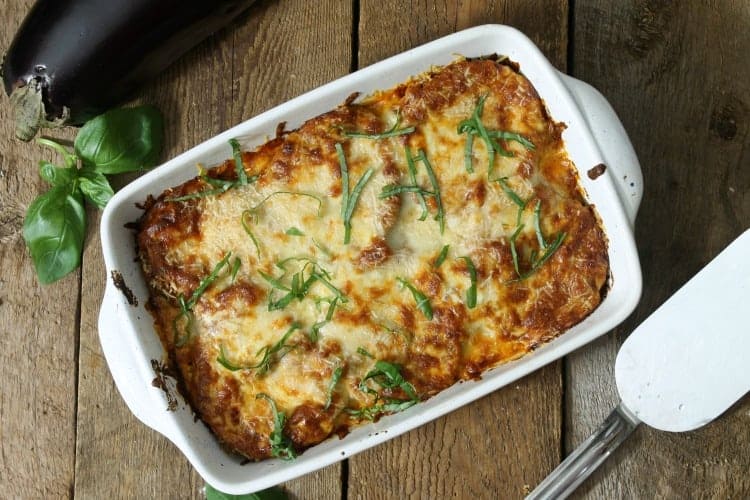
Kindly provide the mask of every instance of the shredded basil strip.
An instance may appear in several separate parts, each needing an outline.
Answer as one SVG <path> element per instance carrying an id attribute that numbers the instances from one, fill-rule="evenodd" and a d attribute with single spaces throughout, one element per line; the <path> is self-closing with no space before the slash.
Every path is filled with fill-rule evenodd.
<path id="1" fill-rule="evenodd" d="M 285 232 L 286 235 L 295 236 L 304 236 L 304 233 L 299 229 L 295 227 L 289 227 Z"/>
<path id="2" fill-rule="evenodd" d="M 400 372 L 401 367 L 396 364 L 380 360 L 375 362 L 375 367 L 366 374 L 359 384 L 359 390 L 375 397 L 375 405 L 357 410 L 348 409 L 347 412 L 357 417 L 372 420 L 381 413 L 392 413 L 402 411 L 416 404 L 420 400 L 413 385 L 404 379 Z M 387 397 L 383 399 L 378 390 L 368 387 L 367 380 L 371 380 L 384 389 L 392 390 L 399 387 L 407 396 L 407 400 Z"/>
<path id="3" fill-rule="evenodd" d="M 191 334 L 192 316 L 192 310 L 208 287 L 217 279 L 220 272 L 227 264 L 232 252 L 228 252 L 214 267 L 210 274 L 201 280 L 196 290 L 192 293 L 190 298 L 186 301 L 183 294 L 179 294 L 177 298 L 180 308 L 180 312 L 174 319 L 172 323 L 175 345 L 179 347 L 183 346 L 189 339 Z M 181 335 L 179 331 L 178 322 L 184 317 L 188 320 L 185 328 L 185 332 Z"/>
<path id="4" fill-rule="evenodd" d="M 428 320 L 433 320 L 433 313 L 430 302 L 426 295 L 419 290 L 406 280 L 401 278 L 397 278 L 397 281 L 402 284 L 402 286 L 407 288 L 411 293 L 416 303 L 417 308 L 421 311 Z"/>
<path id="5" fill-rule="evenodd" d="M 235 169 L 239 185 L 243 186 L 248 184 L 248 179 L 244 167 L 242 159 L 242 154 L 239 143 L 234 137 L 228 141 L 232 148 L 234 161 L 235 165 Z"/>
<path id="6" fill-rule="evenodd" d="M 257 204 L 253 207 L 248 210 L 254 213 L 258 211 L 270 198 L 281 195 L 300 196 L 307 197 L 316 200 L 318 204 L 317 214 L 319 218 L 321 216 L 322 206 L 323 202 L 321 198 L 315 195 L 307 193 L 302 192 L 286 191 L 277 191 L 268 195 L 264 198 Z"/>
<path id="7" fill-rule="evenodd" d="M 237 256 L 233 262 L 231 273 L 231 281 L 233 284 L 235 280 L 239 270 L 241 266 L 241 259 Z"/>
<path id="8" fill-rule="evenodd" d="M 413 156 L 408 146 L 405 146 L 405 154 L 412 184 L 410 185 L 392 185 L 384 187 L 379 196 L 381 199 L 407 192 L 417 193 L 422 212 L 418 220 L 425 220 L 428 214 L 428 209 L 425 200 L 425 196 L 431 196 L 435 199 L 437 207 L 437 212 L 434 218 L 439 222 L 440 232 L 443 235 L 445 222 L 444 212 L 440 190 L 436 175 L 423 150 L 419 150 L 416 156 Z M 429 179 L 432 186 L 432 191 L 424 189 L 417 184 L 416 175 L 416 161 L 421 161 L 424 165 Z"/>
<path id="9" fill-rule="evenodd" d="M 417 193 L 422 201 L 424 201 L 424 195 L 435 196 L 435 193 L 424 189 L 416 185 L 390 185 L 384 187 L 380 194 L 377 196 L 381 199 L 383 199 L 407 192 Z M 424 220 L 427 214 L 425 205 L 422 215 L 418 220 Z"/>
<path id="10" fill-rule="evenodd" d="M 368 358 L 375 359 L 373 355 L 367 351 L 367 350 L 360 346 L 361 347 L 358 347 L 356 352 L 361 355 Z"/>
<path id="11" fill-rule="evenodd" d="M 245 221 L 247 217 L 250 217 L 252 223 L 257 223 L 257 214 L 256 214 L 250 210 L 244 210 L 241 216 L 241 223 L 243 228 L 248 235 L 255 246 L 259 261 L 261 257 L 261 247 L 259 242 L 252 230 L 249 223 Z"/>
<path id="12" fill-rule="evenodd" d="M 287 342 L 290 336 L 297 330 L 301 328 L 300 323 L 293 323 L 280 339 L 274 344 L 270 346 L 265 346 L 257 351 L 256 357 L 261 356 L 260 362 L 252 365 L 239 365 L 230 361 L 227 356 L 227 353 L 223 345 L 220 346 L 220 352 L 217 360 L 222 366 L 231 371 L 246 370 L 256 370 L 256 375 L 261 376 L 267 373 L 271 368 L 273 363 L 277 362 L 289 352 L 295 348 L 296 344 L 289 345 Z"/>
<path id="13" fill-rule="evenodd" d="M 476 134 L 484 141 L 488 155 L 488 177 L 490 177 L 494 168 L 495 153 L 507 157 L 512 157 L 513 153 L 500 146 L 497 141 L 497 139 L 505 141 L 514 141 L 531 150 L 535 149 L 535 145 L 530 141 L 521 135 L 513 132 L 495 130 L 487 129 L 482 122 L 481 116 L 482 116 L 485 101 L 488 95 L 486 94 L 480 97 L 475 108 L 472 113 L 472 117 L 464 120 L 459 124 L 457 132 L 461 134 L 465 133 L 467 136 L 464 154 L 465 164 L 465 168 L 469 173 L 473 173 L 473 139 Z"/>
<path id="14" fill-rule="evenodd" d="M 414 126 L 399 128 L 401 120 L 400 114 L 391 128 L 381 133 L 371 134 L 358 131 L 343 131 L 344 136 L 351 138 L 360 138 L 365 139 L 378 140 L 413 133 L 416 129 Z"/>
<path id="15" fill-rule="evenodd" d="M 562 244 L 566 236 L 566 232 L 561 232 L 556 235 L 553 242 L 549 243 L 544 236 L 541 227 L 541 200 L 538 200 L 534 209 L 534 228 L 539 248 L 539 252 L 533 251 L 530 257 L 530 267 L 526 272 L 522 272 L 519 260 L 517 245 L 517 240 L 525 225 L 521 223 L 521 216 L 527 202 L 519 203 L 520 198 L 501 181 L 501 185 L 506 193 L 519 207 L 519 211 L 517 219 L 517 226 L 510 239 L 510 247 L 512 260 L 517 277 L 510 282 L 522 281 L 535 273 L 559 248 Z"/>
<path id="16" fill-rule="evenodd" d="M 337 366 L 333 373 L 331 381 L 329 384 L 327 392 L 328 394 L 326 402 L 324 409 L 327 410 L 330 406 L 332 402 L 334 392 L 337 385 L 343 372 L 343 367 Z"/>
<path id="17" fill-rule="evenodd" d="M 344 244 L 348 244 L 350 240 L 351 228 L 351 218 L 357 202 L 366 183 L 368 182 L 374 171 L 371 167 L 363 175 L 356 184 L 349 198 L 346 210 L 344 214 L 344 223 L 345 229 Z"/>
<path id="18" fill-rule="evenodd" d="M 412 184 L 415 186 L 417 185 L 416 172 L 416 165 L 408 147 L 405 144 L 405 155 L 407 163 L 407 166 Z M 427 193 L 418 192 L 418 198 L 422 212 L 418 220 L 423 221 L 427 218 L 428 214 L 428 209 L 426 204 L 425 195 Z M 430 194 L 434 196 L 434 193 L 430 193 Z"/>
<path id="19" fill-rule="evenodd" d="M 341 216 L 344 217 L 348 205 L 349 193 L 349 179 L 348 168 L 342 145 L 336 142 L 335 147 L 337 153 L 341 176 L 342 191 L 342 195 Z"/>
<path id="20" fill-rule="evenodd" d="M 433 263 L 433 268 L 437 269 L 438 268 L 440 267 L 445 260 L 448 254 L 450 245 L 444 245 L 441 250 L 439 254 Z"/>
<path id="21" fill-rule="evenodd" d="M 329 323 L 332 319 L 337 305 L 340 300 L 345 302 L 346 298 L 342 295 L 333 297 L 333 299 L 325 298 L 320 300 L 325 300 L 329 302 L 329 306 L 324 320 L 314 324 L 309 335 L 311 342 L 317 342 L 319 336 L 319 332 L 322 327 Z"/>
<path id="22" fill-rule="evenodd" d="M 340 168 L 342 188 L 342 202 L 341 213 L 345 229 L 344 244 L 348 244 L 350 240 L 351 228 L 351 217 L 356 207 L 357 201 L 366 183 L 367 183 L 375 170 L 369 168 L 358 181 L 350 194 L 349 189 L 349 174 L 346 160 L 342 145 L 336 142 L 335 147 L 337 154 Z"/>
<path id="23" fill-rule="evenodd" d="M 264 393 L 257 393 L 256 399 L 262 398 L 269 402 L 272 410 L 274 422 L 274 427 L 269 437 L 271 448 L 271 452 L 273 456 L 285 460 L 291 460 L 297 457 L 297 454 L 290 439 L 282 433 L 286 420 L 286 415 L 278 410 L 275 402 L 271 397 Z"/>
<path id="24" fill-rule="evenodd" d="M 209 189 L 177 197 L 165 198 L 165 201 L 172 202 L 178 202 L 207 197 L 224 193 L 238 185 L 238 180 L 228 180 L 209 177 L 205 172 L 200 172 L 199 179 L 213 187 L 213 189 Z M 258 179 L 258 175 L 247 178 L 247 183 L 254 182 Z"/>
<path id="25" fill-rule="evenodd" d="M 274 290 L 279 290 L 287 293 L 279 300 L 273 300 L 273 290 L 269 294 L 268 311 L 283 309 L 295 299 L 302 301 L 307 295 L 314 284 L 319 283 L 333 293 L 336 302 L 330 305 L 326 322 L 330 320 L 338 302 L 345 303 L 349 300 L 342 291 L 330 282 L 332 276 L 315 261 L 307 257 L 291 257 L 278 262 L 276 266 L 285 272 L 281 277 L 276 277 L 259 270 L 261 277 L 271 285 Z M 300 261 L 305 263 L 300 270 L 292 275 L 291 280 L 288 285 L 282 281 L 286 277 L 287 269 L 285 265 L 291 261 Z M 316 338 L 318 331 L 325 323 L 323 322 L 314 326 L 311 336 Z M 304 274 L 311 268 L 307 276 Z"/>
<path id="26" fill-rule="evenodd" d="M 444 212 L 440 190 L 437 178 L 432 167 L 423 150 L 420 149 L 415 159 L 422 161 L 426 169 L 430 181 L 433 187 L 434 195 L 437 206 L 437 213 L 434 219 L 439 222 L 440 232 L 442 235 L 444 231 L 445 219 Z"/>
<path id="27" fill-rule="evenodd" d="M 458 258 L 464 260 L 467 266 L 469 272 L 470 278 L 470 286 L 466 293 L 466 303 L 467 307 L 471 309 L 475 307 L 477 302 L 477 273 L 476 268 L 469 256 L 463 256 Z"/>

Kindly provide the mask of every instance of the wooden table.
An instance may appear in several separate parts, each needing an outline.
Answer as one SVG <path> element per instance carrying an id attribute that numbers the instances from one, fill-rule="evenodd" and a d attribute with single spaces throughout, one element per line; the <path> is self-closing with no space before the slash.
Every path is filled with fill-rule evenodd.
<path id="1" fill-rule="evenodd" d="M 598 87 L 619 114 L 637 150 L 643 168 L 645 191 L 636 230 L 644 277 L 643 299 L 634 314 L 617 329 L 572 355 L 458 411 L 374 449 L 285 485 L 297 498 L 520 498 L 591 432 L 617 402 L 613 369 L 617 348 L 632 329 L 750 224 L 750 2 L 677 2 L 646 0 L 512 1 L 288 0 L 281 2 L 261 1 L 234 25 L 211 37 L 143 90 L 141 100 L 158 105 L 168 120 L 165 159 L 298 94 L 386 57 L 464 28 L 487 23 L 511 24 L 531 36 L 556 67 Z M 42 147 L 12 140 L 8 100 L 0 99 L 0 492 L 1 498 L 201 498 L 203 481 L 171 443 L 138 422 L 126 408 L 114 386 L 100 350 L 96 325 L 105 279 L 98 234 L 98 212 L 89 206 L 90 225 L 81 270 L 50 286 L 38 285 L 20 233 L 25 208 L 45 186 L 36 169 L 39 158 L 53 159 Z M 642 427 L 575 495 L 588 498 L 750 498 L 750 398 L 745 397 L 720 419 L 701 430 L 684 434 L 665 434 Z M 1 0 L 0 50 L 5 50 L 32 1 Z M 73 130 L 58 134 L 71 139 Z"/>

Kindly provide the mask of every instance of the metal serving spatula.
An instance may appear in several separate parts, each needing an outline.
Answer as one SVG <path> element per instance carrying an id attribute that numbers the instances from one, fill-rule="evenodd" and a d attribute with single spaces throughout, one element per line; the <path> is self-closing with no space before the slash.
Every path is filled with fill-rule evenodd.
<path id="1" fill-rule="evenodd" d="M 750 390 L 750 245 L 750 230 L 747 230 L 631 333 L 618 352 L 615 369 L 617 386 L 621 401 L 601 426 L 554 470 L 526 499 L 565 498 L 596 469 L 641 422 L 660 430 L 675 432 L 689 431 L 705 425 L 720 415 Z"/>

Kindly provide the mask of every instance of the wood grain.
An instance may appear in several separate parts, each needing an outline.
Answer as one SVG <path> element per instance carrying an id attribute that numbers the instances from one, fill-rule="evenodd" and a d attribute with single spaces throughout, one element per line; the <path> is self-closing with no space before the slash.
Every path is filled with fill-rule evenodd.
<path id="1" fill-rule="evenodd" d="M 746 2 L 691 3 L 689 8 L 672 2 L 648 1 L 576 2 L 573 69 L 574 75 L 597 86 L 614 106 L 629 133 L 639 155 L 644 175 L 645 196 L 635 227 L 644 278 L 643 300 L 631 318 L 613 334 L 571 356 L 569 363 L 565 450 L 582 441 L 617 402 L 613 371 L 615 355 L 624 338 L 638 324 L 750 224 L 750 66 L 747 59 L 750 52 L 750 5 Z M 671 498 L 688 496 L 706 498 L 747 498 L 750 494 L 750 424 L 750 400 L 746 397 L 722 418 L 699 431 L 672 435 L 642 428 L 606 466 L 584 485 L 578 496 L 593 498 Z"/>
<path id="2" fill-rule="evenodd" d="M 7 498 L 36 497 L 57 498 L 67 496 L 72 489 L 74 470 L 76 357 L 78 330 L 78 293 L 80 273 L 74 272 L 55 285 L 43 286 L 39 284 L 21 236 L 21 226 L 27 205 L 48 187 L 37 174 L 39 159 L 60 160 L 47 150 L 35 144 L 22 143 L 13 137 L 13 122 L 8 99 L 3 92 L 0 98 L 0 378 L 2 385 L 0 396 L 0 496 Z M 0 31 L 0 51 L 4 53 L 30 5 L 31 1 L 0 1 L 4 29 Z"/>
<path id="3" fill-rule="evenodd" d="M 351 10 L 341 9 L 341 2 L 328 2 L 313 8 L 305 1 L 291 1 L 282 6 L 272 2 L 260 2 L 229 28 L 212 37 L 172 67 L 146 90 L 143 100 L 154 103 L 165 114 L 167 143 L 164 157 L 169 158 L 249 117 L 348 71 L 351 52 L 348 31 L 351 24 Z M 203 482 L 180 452 L 164 438 L 138 422 L 126 408 L 112 382 L 100 349 L 96 325 L 105 279 L 105 273 L 98 238 L 86 247 L 83 279 L 76 482 L 76 498 L 148 498 L 185 497 L 202 498 Z M 340 466 L 335 465 L 286 485 L 287 491 L 302 498 L 340 497 Z M 325 30 L 311 30 L 312 11 L 338 20 Z M 298 65 L 299 58 L 289 56 L 300 47 L 320 47 L 304 65 Z"/>
<path id="4" fill-rule="evenodd" d="M 411 0 L 258 1 L 235 25 L 211 37 L 145 89 L 140 100 L 154 103 L 164 112 L 167 124 L 166 159 L 243 120 L 303 92 L 347 73 L 353 62 L 362 67 L 462 28 L 488 23 L 507 23 L 528 34 L 558 68 L 568 71 L 600 88 L 622 118 L 641 160 L 646 191 L 636 230 L 644 277 L 644 298 L 634 314 L 618 329 L 569 357 L 454 413 L 374 449 L 285 485 L 292 498 L 519 498 L 595 428 L 617 401 L 613 369 L 617 350 L 630 331 L 750 224 L 750 39 L 750 6 L 745 2 L 692 2 L 688 5 L 660 0 L 579 0 L 569 18 L 567 1 Z M 27 205 L 47 187 L 37 174 L 37 160 L 56 158 L 39 146 L 13 140 L 7 98 L 0 96 L 0 463 L 0 498 L 203 498 L 202 480 L 174 445 L 136 420 L 122 403 L 101 354 L 96 325 L 105 277 L 98 235 L 99 214 L 91 209 L 82 270 L 51 286 L 39 286 L 19 232 Z M 576 493 L 575 498 L 750 498 L 750 398 L 745 397 L 719 420 L 693 433 L 667 434 L 642 428 Z M 32 0 L 0 0 L 0 52 L 5 50 Z M 66 130 L 53 135 L 71 140 L 75 131 Z M 124 175 L 114 182 L 120 186 L 132 179 Z"/>
<path id="5" fill-rule="evenodd" d="M 555 363 L 514 384 L 483 399 L 385 444 L 349 459 L 348 493 L 351 498 L 498 498 L 520 498 L 559 461 L 562 420 L 562 378 L 561 363 Z M 567 41 L 567 7 L 559 2 L 432 2 L 362 1 L 360 9 L 359 39 L 360 47 L 358 55 L 360 66 L 366 66 L 391 55 L 470 26 L 491 23 L 503 23 L 518 26 L 541 45 L 556 66 L 565 68 Z"/>

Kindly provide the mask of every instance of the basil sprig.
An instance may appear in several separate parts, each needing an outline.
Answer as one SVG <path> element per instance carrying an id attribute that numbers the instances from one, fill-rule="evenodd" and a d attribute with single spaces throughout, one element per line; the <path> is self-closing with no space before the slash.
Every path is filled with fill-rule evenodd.
<path id="1" fill-rule="evenodd" d="M 28 208 L 23 227 L 23 236 L 30 253 L 39 281 L 45 284 L 51 283 L 65 276 L 80 265 L 86 226 L 84 198 L 100 208 L 104 207 L 114 193 L 105 175 L 144 170 L 155 165 L 161 150 L 163 141 L 163 122 L 161 114 L 154 108 L 149 106 L 111 110 L 88 121 L 78 132 L 71 151 L 57 142 L 49 139 L 39 139 L 37 143 L 53 148 L 63 156 L 63 167 L 44 161 L 40 162 L 40 176 L 52 186 L 50 190 L 36 198 Z"/>

